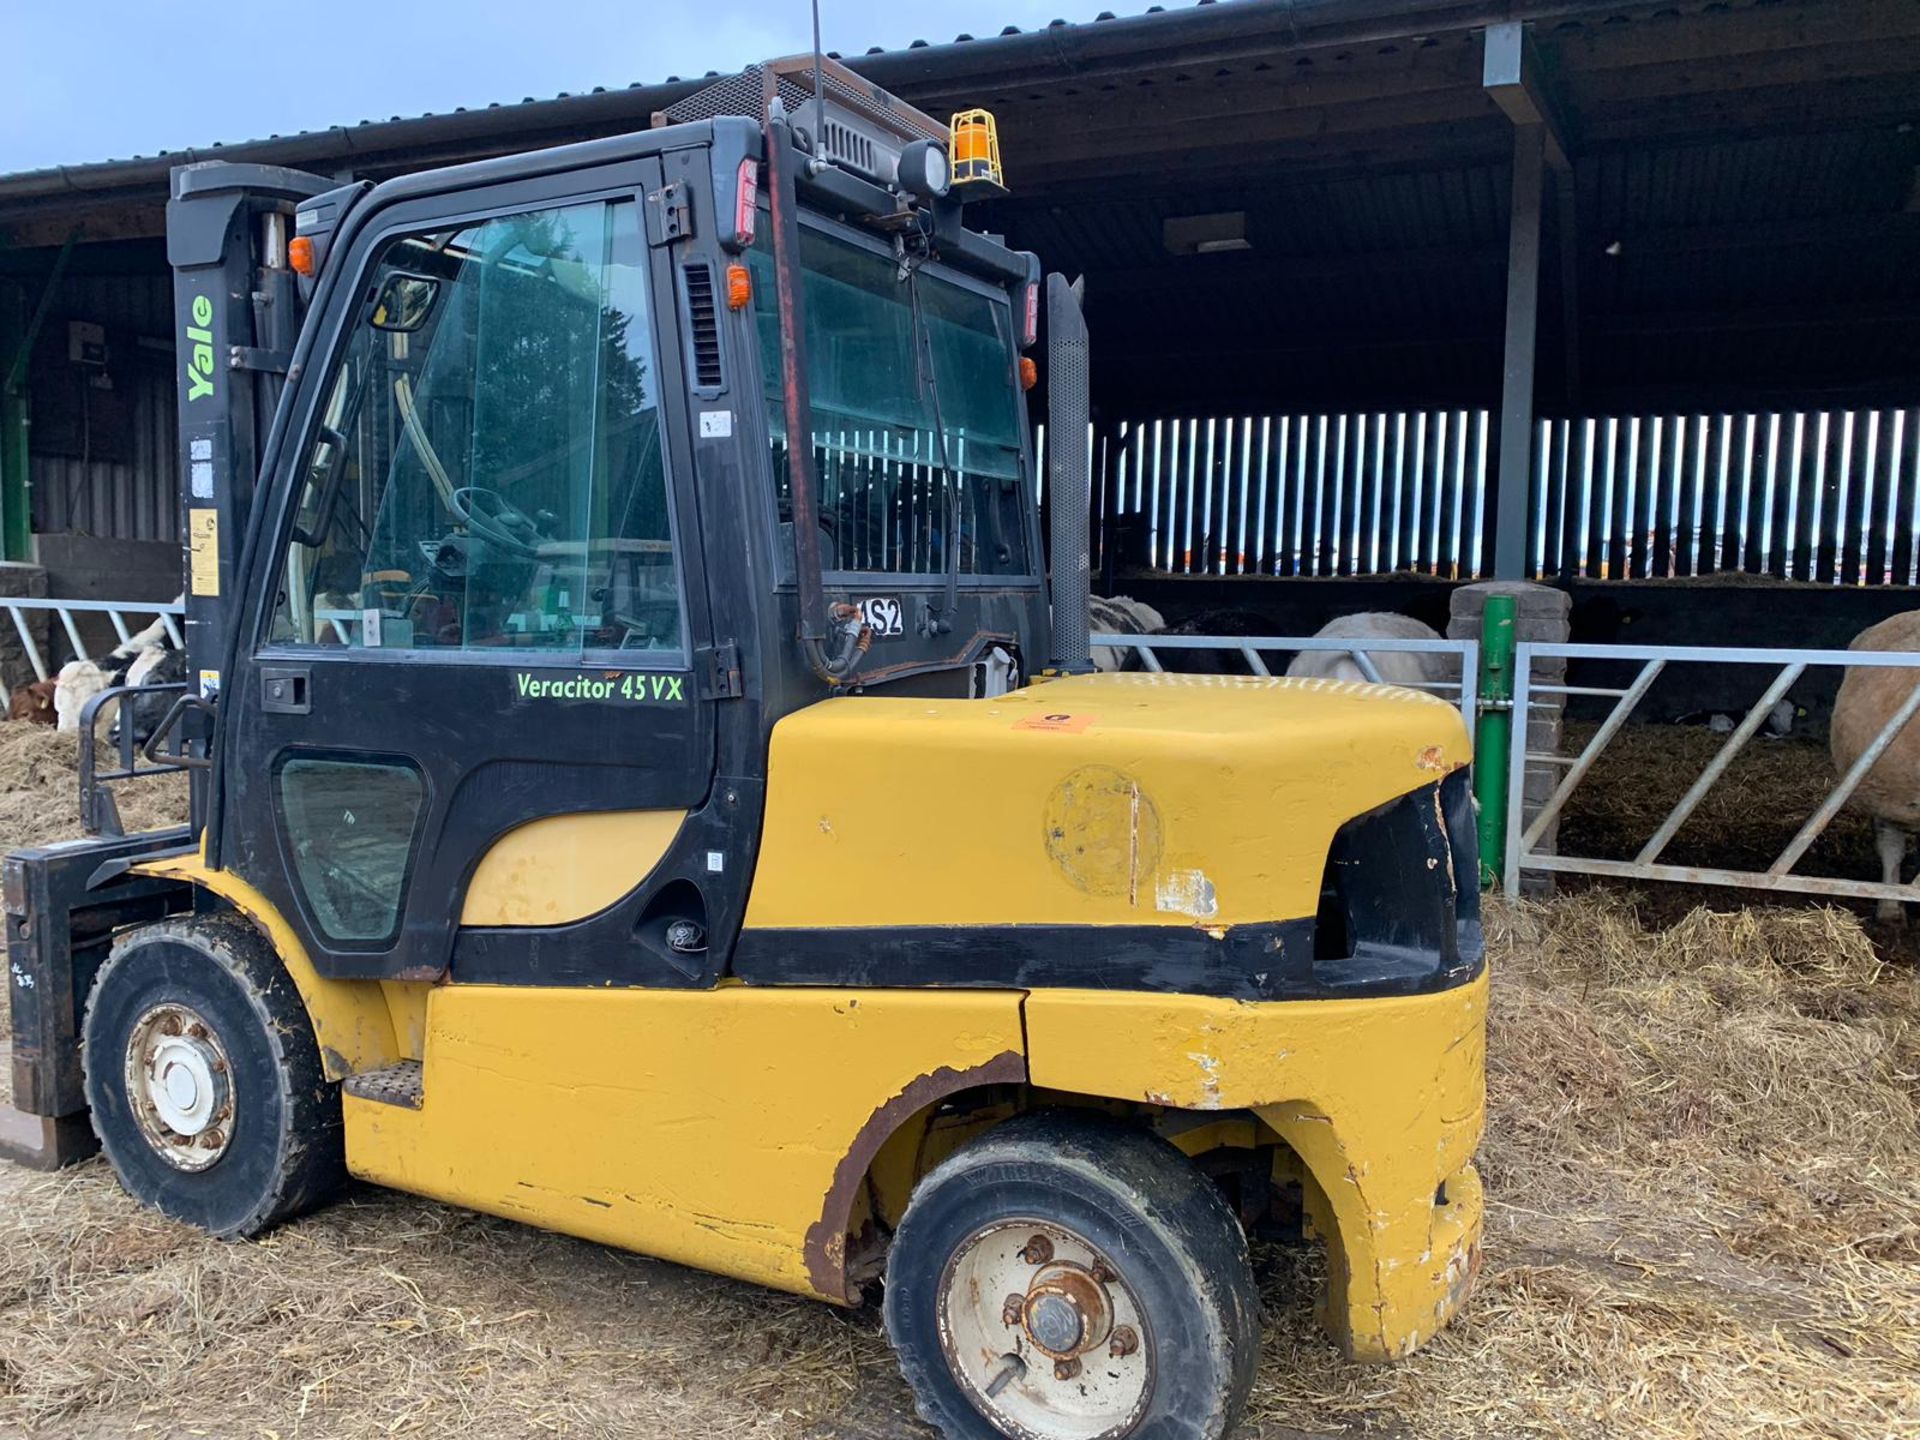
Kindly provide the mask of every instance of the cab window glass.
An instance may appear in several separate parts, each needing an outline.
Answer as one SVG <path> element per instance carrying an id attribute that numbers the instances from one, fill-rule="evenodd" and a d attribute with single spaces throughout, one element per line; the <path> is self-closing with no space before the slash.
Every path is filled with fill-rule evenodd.
<path id="1" fill-rule="evenodd" d="M 448 651 L 507 650 L 576 655 L 593 650 L 682 652 L 682 613 L 665 472 L 644 243 L 634 204 L 614 201 L 520 214 L 404 239 L 389 246 L 364 292 L 364 308 L 330 388 L 308 459 L 270 638 L 281 644 Z"/>
<path id="2" fill-rule="evenodd" d="M 810 227 L 801 227 L 799 248 L 806 320 L 805 345 L 824 553 L 830 569 L 933 575 L 946 573 L 949 534 L 958 533 L 958 573 L 1001 576 L 1030 574 L 1027 495 L 1022 486 L 1021 421 L 1013 374 L 1008 304 L 925 269 L 907 278 L 893 258 Z M 781 523 L 791 524 L 784 408 L 779 377 L 779 333 L 771 252 L 765 223 L 749 259 Z M 915 298 L 925 338 L 916 342 Z"/>

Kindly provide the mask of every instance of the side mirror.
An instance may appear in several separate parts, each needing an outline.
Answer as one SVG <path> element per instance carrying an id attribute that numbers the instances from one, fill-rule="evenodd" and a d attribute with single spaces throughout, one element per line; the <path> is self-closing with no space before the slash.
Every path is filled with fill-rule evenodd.
<path id="1" fill-rule="evenodd" d="M 402 272 L 390 274 L 382 287 L 371 317 L 371 324 L 377 329 L 390 332 L 411 333 L 421 328 L 432 314 L 441 284 L 437 278 Z"/>

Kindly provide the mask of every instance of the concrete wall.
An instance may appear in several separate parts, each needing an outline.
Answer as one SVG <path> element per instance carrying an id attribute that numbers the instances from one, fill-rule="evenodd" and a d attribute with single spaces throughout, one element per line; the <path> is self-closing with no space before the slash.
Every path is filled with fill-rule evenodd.
<path id="1" fill-rule="evenodd" d="M 116 539 L 85 535 L 61 534 L 37 536 L 36 546 L 45 581 L 44 593 L 64 599 L 169 602 L 180 596 L 183 584 L 181 547 L 175 542 Z M 106 616 L 83 619 L 77 624 L 90 653 L 97 655 L 117 645 L 119 638 Z M 51 632 L 57 663 L 73 656 L 63 628 L 56 621 Z"/>

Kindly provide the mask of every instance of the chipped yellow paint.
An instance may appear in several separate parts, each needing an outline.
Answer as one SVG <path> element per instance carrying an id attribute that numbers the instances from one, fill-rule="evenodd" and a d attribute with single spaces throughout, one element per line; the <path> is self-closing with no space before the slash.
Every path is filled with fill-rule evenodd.
<path id="1" fill-rule="evenodd" d="M 711 991 L 445 985 L 428 997 L 423 1107 L 415 1111 L 347 1096 L 344 1101 L 349 1169 L 365 1179 L 525 1222 L 826 1299 L 841 1300 L 808 1264 L 808 1242 L 849 1157 L 856 1157 L 839 1190 L 852 1202 L 866 1167 L 858 1145 L 871 1118 L 940 1069 L 959 1076 L 1022 1049 L 1018 992 L 727 987 Z M 824 1238 L 836 1264 L 843 1233 Z"/>
<path id="2" fill-rule="evenodd" d="M 407 1020 L 419 1012 L 426 985 L 395 982 L 329 980 L 318 974 L 297 935 L 269 899 L 230 871 L 210 869 L 198 853 L 149 861 L 132 867 L 138 872 L 184 880 L 218 895 L 262 929 L 291 978 L 313 1025 L 326 1074 L 332 1080 L 418 1056 L 408 1045 L 410 1037 L 417 1039 L 418 1027 Z"/>
<path id="3" fill-rule="evenodd" d="M 631 892 L 655 868 L 684 824 L 684 810 L 569 813 L 537 819 L 521 825 L 495 840 L 475 870 L 464 899 L 460 923 L 467 926 L 542 926 L 564 924 L 591 916 Z"/>
<path id="4" fill-rule="evenodd" d="M 1314 915 L 1328 847 L 1339 824 L 1468 762 L 1470 743 L 1457 710 L 1437 698 L 1390 687 L 1247 677 L 1110 674 L 1049 681 L 990 700 L 943 700 L 849 697 L 818 704 L 781 719 L 773 730 L 767 815 L 746 924 L 751 927 L 1092 923 L 1227 926 Z M 937 844 L 940 873 L 966 883 L 886 883 L 925 873 L 930 844 Z M 1027 723 L 1060 713 L 1091 716 L 1084 728 L 1057 731 Z"/>
<path id="5" fill-rule="evenodd" d="M 1437 1331 L 1464 1296 L 1476 1258 L 1481 1216 L 1480 1182 L 1470 1160 L 1484 1126 L 1486 974 L 1469 985 L 1431 995 L 1255 1004 L 1195 996 L 1057 989 L 1032 991 L 1025 1006 L 1030 1078 L 1039 1087 L 1201 1111 L 1251 1110 L 1289 1145 L 1304 1166 L 1309 1215 L 1330 1240 L 1329 1287 L 1323 1317 L 1332 1333 L 1358 1358 L 1382 1359 L 1405 1353 Z"/>

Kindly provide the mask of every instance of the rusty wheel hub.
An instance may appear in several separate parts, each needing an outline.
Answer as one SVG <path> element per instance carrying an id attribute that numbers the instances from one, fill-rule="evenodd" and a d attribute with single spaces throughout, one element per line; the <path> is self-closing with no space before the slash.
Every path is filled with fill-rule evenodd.
<path id="1" fill-rule="evenodd" d="M 1023 1305 L 1022 1320 L 1026 1334 L 1035 1347 L 1057 1360 L 1071 1359 L 1105 1342 L 1112 1324 L 1112 1306 L 1105 1286 L 1088 1269 L 1069 1262 L 1055 1262 L 1042 1268 L 1027 1291 Z"/>
<path id="2" fill-rule="evenodd" d="M 145 1140 L 169 1165 L 195 1172 L 211 1166 L 226 1152 L 234 1115 L 231 1068 L 220 1037 L 195 1009 L 170 1002 L 153 1007 L 139 1017 L 129 1038 L 126 1060 L 126 1094 L 134 1118 Z"/>
<path id="3" fill-rule="evenodd" d="M 942 1281 L 941 1336 L 952 1372 L 975 1404 L 1002 1432 L 1027 1440 L 1108 1440 L 1132 1432 L 1151 1394 L 1154 1366 L 1145 1318 L 1123 1277 L 1087 1240 L 1055 1223 L 1022 1221 L 995 1225 L 973 1235 L 951 1258 Z"/>

